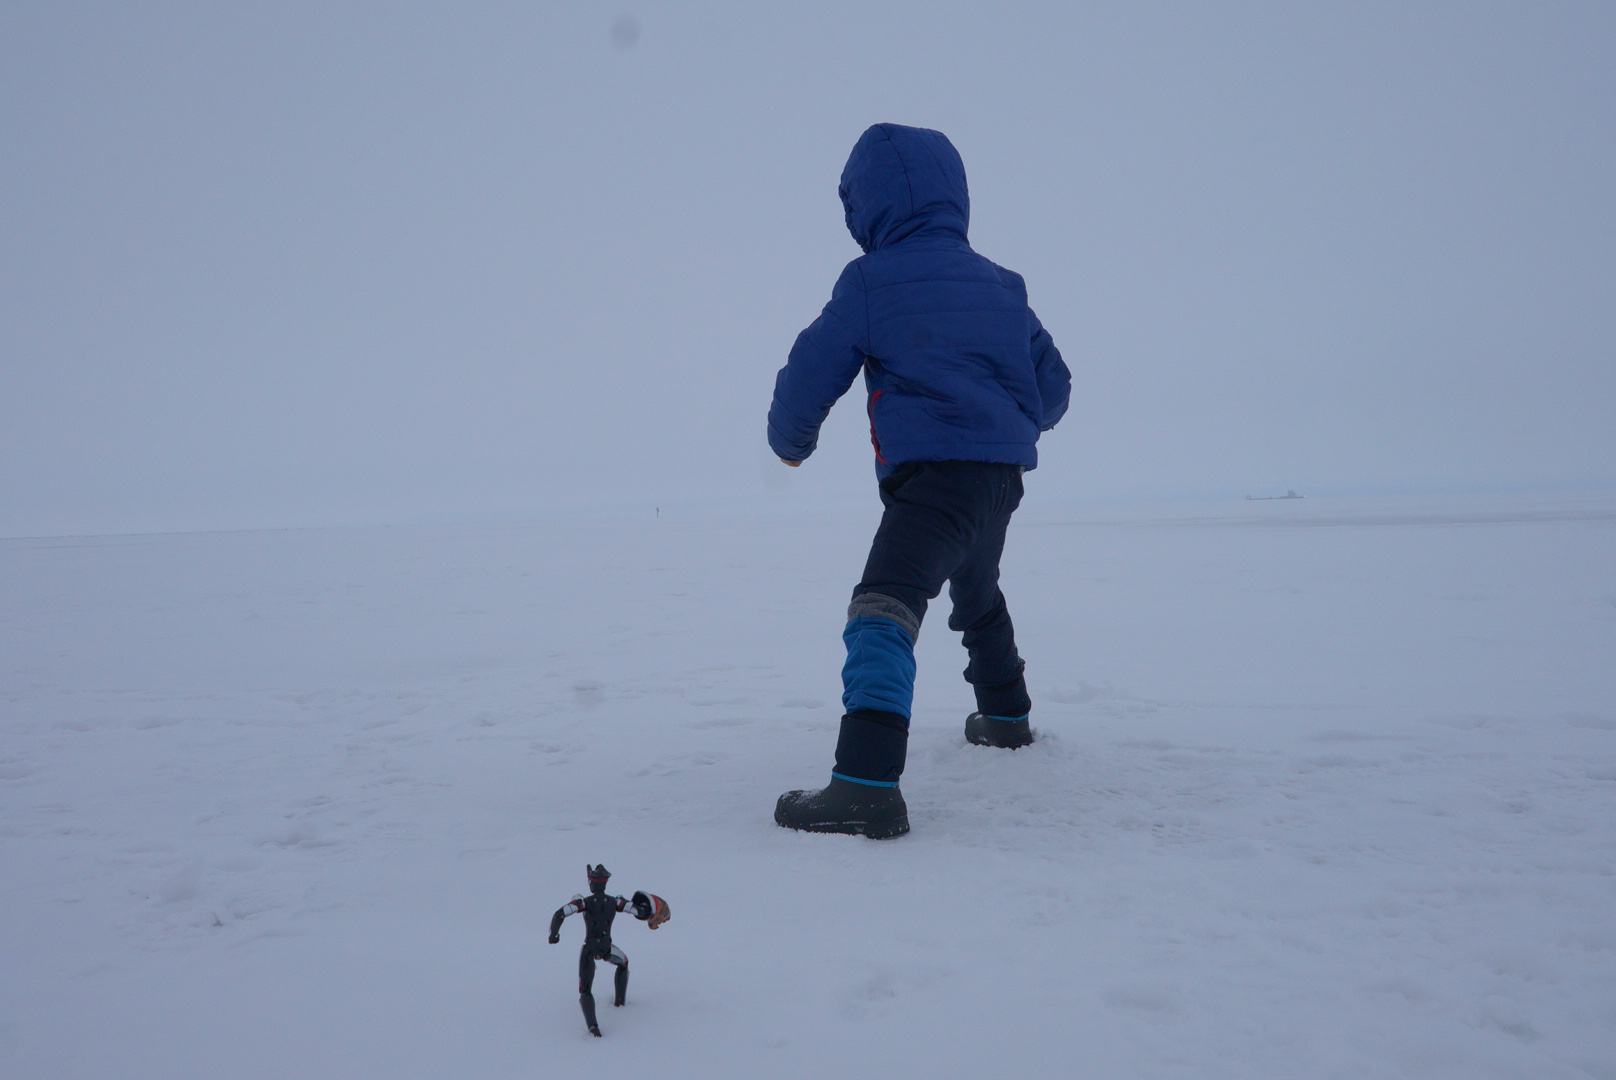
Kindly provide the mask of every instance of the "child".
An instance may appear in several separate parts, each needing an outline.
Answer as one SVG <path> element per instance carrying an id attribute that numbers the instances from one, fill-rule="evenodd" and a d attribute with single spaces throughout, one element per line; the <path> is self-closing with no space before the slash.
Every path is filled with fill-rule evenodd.
<path id="1" fill-rule="evenodd" d="M 848 613 L 842 723 L 831 782 L 822 790 L 786 792 L 777 802 L 776 823 L 794 829 L 891 837 L 908 832 L 907 810 L 898 786 L 905 760 L 915 669 L 913 647 L 929 602 L 947 582 L 953 609 L 948 628 L 962 632 L 978 709 L 966 719 L 966 737 L 976 744 L 1013 748 L 1031 743 L 1030 701 L 998 577 L 1006 527 L 1022 496 L 1022 473 L 1036 465 L 1036 442 L 1067 410 L 1071 378 L 1060 354 L 1027 303 L 1024 280 L 975 253 L 967 243 L 968 199 L 964 166 L 952 143 L 938 131 L 882 123 L 863 132 L 843 171 L 840 189 L 847 227 L 866 254 L 845 267 L 821 316 L 801 334 L 778 377 L 769 417 L 769 444 L 785 464 L 796 467 L 814 451 L 821 423 L 861 369 L 864 373 L 880 494 L 885 511 Z"/>

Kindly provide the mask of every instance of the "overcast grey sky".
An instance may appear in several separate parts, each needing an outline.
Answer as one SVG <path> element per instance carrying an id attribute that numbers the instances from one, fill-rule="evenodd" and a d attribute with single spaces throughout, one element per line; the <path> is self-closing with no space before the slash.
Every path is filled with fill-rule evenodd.
<path id="1" fill-rule="evenodd" d="M 520 514 L 585 501 L 727 496 L 874 499 L 860 399 L 838 406 L 816 459 L 790 477 L 770 459 L 762 432 L 774 372 L 856 248 L 842 226 L 836 181 L 852 141 L 873 121 L 939 127 L 956 142 L 970 174 L 976 249 L 1027 276 L 1032 301 L 1074 368 L 1076 401 L 1028 488 L 1035 499 L 1616 485 L 1616 62 L 1616 6 L 1608 3 L 639 3 L 635 4 L 9 3 L 0 19 L 0 535 L 404 520 L 437 515 Z"/>

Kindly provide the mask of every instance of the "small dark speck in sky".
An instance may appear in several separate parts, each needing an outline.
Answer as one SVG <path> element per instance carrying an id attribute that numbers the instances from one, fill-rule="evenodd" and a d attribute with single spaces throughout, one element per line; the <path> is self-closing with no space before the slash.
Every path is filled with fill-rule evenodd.
<path id="1" fill-rule="evenodd" d="M 625 14 L 616 19 L 612 25 L 610 33 L 613 42 L 618 48 L 626 50 L 634 47 L 640 37 L 641 29 L 638 20 L 629 15 Z"/>

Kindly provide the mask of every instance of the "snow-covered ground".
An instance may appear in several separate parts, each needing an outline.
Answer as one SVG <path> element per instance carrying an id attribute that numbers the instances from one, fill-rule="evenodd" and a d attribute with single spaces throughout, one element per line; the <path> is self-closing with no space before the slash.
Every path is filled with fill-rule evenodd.
<path id="1" fill-rule="evenodd" d="M 1029 666 L 1039 743 L 1014 754 L 964 744 L 963 654 L 937 608 L 926 629 L 906 790 L 914 832 L 893 842 L 792 834 L 771 824 L 776 794 L 825 779 L 836 728 L 841 620 L 876 518 L 875 498 L 860 513 L 741 512 L 562 518 L 541 524 L 7 540 L 0 550 L 0 1071 L 18 1080 L 637 1076 L 1251 1078 L 1616 1078 L 1616 495 L 1586 494 L 1055 508 L 1039 504 L 1035 476 L 1005 559 L 1005 584 Z M 670 900 L 674 920 L 655 932 L 620 918 L 618 939 L 634 961 L 628 1009 L 602 1008 L 603 1040 L 586 1035 L 574 997 L 578 920 L 548 947 L 546 922 L 598 859 L 614 870 L 614 892 L 650 888 Z"/>

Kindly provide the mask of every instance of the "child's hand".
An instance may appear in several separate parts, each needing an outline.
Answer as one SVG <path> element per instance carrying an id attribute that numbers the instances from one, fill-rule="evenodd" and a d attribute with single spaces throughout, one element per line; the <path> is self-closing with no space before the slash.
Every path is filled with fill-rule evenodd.
<path id="1" fill-rule="evenodd" d="M 803 463 L 800 461 L 793 461 L 781 458 L 782 463 L 790 467 L 798 467 Z"/>
<path id="2" fill-rule="evenodd" d="M 560 939 L 558 934 L 551 934 L 547 941 L 551 944 L 559 944 Z"/>

